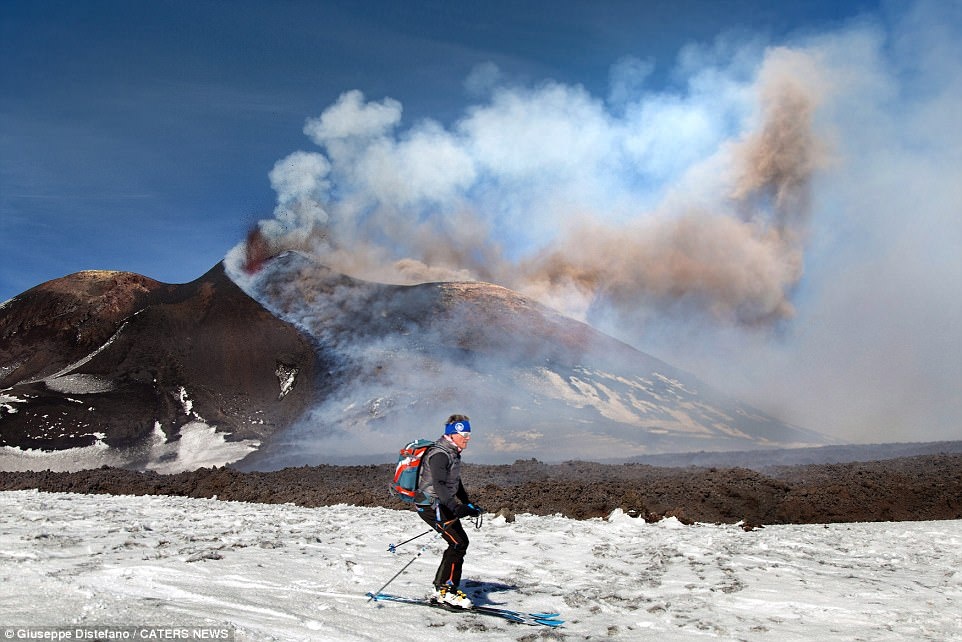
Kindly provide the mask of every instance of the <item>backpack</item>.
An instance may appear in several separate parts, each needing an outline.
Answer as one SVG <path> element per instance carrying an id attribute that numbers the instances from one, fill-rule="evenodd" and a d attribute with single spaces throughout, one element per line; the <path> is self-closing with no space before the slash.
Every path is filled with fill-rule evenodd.
<path id="1" fill-rule="evenodd" d="M 421 439 L 417 439 L 408 443 L 400 449 L 393 480 L 389 488 L 392 495 L 408 503 L 427 503 L 430 499 L 418 488 L 420 479 L 420 469 L 424 455 L 431 446 L 435 445 L 435 441 Z"/>

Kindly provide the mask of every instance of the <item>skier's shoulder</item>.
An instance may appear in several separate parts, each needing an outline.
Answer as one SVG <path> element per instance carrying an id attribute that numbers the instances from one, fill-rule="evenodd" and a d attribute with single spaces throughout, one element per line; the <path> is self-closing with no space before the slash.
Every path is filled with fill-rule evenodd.
<path id="1" fill-rule="evenodd" d="M 446 440 L 442 437 L 429 447 L 424 456 L 426 461 L 432 461 L 434 458 L 442 455 L 449 462 L 453 462 L 459 455 L 455 448 Z"/>

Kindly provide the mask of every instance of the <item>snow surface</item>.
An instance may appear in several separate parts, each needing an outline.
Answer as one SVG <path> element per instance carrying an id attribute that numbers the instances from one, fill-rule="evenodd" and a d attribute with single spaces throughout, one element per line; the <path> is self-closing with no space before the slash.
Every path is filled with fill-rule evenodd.
<path id="1" fill-rule="evenodd" d="M 6 627 L 149 626 L 230 626 L 239 640 L 517 640 L 545 634 L 549 639 L 770 640 L 962 640 L 962 533 L 962 521 L 849 524 L 822 526 L 772 526 L 748 533 L 735 526 L 698 525 L 686 527 L 671 519 L 650 525 L 616 511 L 608 520 L 577 521 L 557 516 L 519 515 L 514 523 L 488 516 L 481 530 L 469 529 L 471 543 L 465 567 L 465 587 L 479 603 L 500 604 L 523 611 L 560 611 L 565 628 L 550 631 L 472 614 L 454 614 L 413 606 L 368 602 L 363 594 L 378 588 L 413 558 L 415 562 L 388 589 L 403 595 L 423 595 L 429 586 L 443 544 L 430 534 L 389 554 L 386 547 L 425 530 L 413 512 L 338 506 L 319 509 L 168 497 L 118 497 L 15 491 L 0 494 L 0 619 Z"/>

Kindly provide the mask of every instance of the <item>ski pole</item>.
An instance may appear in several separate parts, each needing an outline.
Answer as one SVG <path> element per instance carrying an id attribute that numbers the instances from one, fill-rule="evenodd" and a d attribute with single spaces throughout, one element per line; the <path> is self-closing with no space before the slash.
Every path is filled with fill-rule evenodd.
<path id="1" fill-rule="evenodd" d="M 395 553 L 397 548 L 406 544 L 434 531 L 434 529 L 430 529 L 422 533 L 398 544 L 389 544 L 387 551 Z M 446 529 L 451 524 L 458 519 L 450 520 L 439 524 L 439 526 L 442 530 Z"/>
<path id="2" fill-rule="evenodd" d="M 416 555 L 381 587 L 377 591 L 369 593 L 369 601 L 376 599 L 376 596 L 380 593 L 399 576 L 412 564 L 416 561 L 427 548 L 430 543 L 430 541 L 421 546 Z M 440 534 L 449 525 L 458 519 L 453 519 L 439 524 L 441 530 L 436 530 L 436 536 Z M 430 530 L 416 537 L 419 537 L 432 531 Z"/>
<path id="3" fill-rule="evenodd" d="M 420 534 L 402 542 L 399 544 L 390 544 L 387 550 L 392 553 L 395 553 L 398 548 L 403 545 L 421 537 L 434 531 L 434 529 L 430 529 Z"/>
<path id="4" fill-rule="evenodd" d="M 412 564 L 416 561 L 427 548 L 429 544 L 423 544 L 414 557 L 381 587 L 377 591 L 367 594 L 370 596 L 368 602 L 375 599 L 377 595 L 381 593 L 386 587 L 398 577 Z"/>

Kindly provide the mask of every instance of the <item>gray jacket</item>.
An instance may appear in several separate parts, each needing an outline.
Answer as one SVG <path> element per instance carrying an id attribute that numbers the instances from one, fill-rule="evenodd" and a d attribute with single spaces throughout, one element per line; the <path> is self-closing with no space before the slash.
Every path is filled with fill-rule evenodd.
<path id="1" fill-rule="evenodd" d="M 429 502 L 433 504 L 435 500 L 450 511 L 454 511 L 459 503 L 468 503 L 468 496 L 461 481 L 461 456 L 456 446 L 446 438 L 441 437 L 425 454 L 421 468 L 419 489 L 427 496 Z"/>

